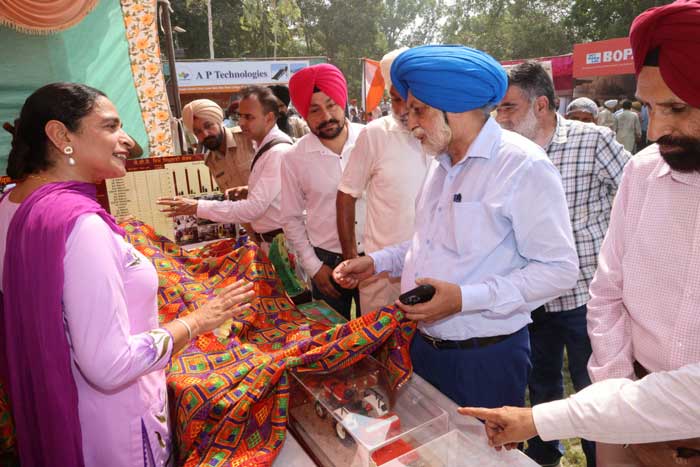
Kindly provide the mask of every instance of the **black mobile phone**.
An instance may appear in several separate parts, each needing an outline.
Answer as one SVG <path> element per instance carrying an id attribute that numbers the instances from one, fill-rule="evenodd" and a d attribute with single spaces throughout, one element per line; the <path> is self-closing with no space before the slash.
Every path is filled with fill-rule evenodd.
<path id="1" fill-rule="evenodd" d="M 436 291 L 434 287 L 430 285 L 421 285 L 399 296 L 399 300 L 404 304 L 409 305 L 414 305 L 425 302 L 430 301 L 433 297 Z"/>

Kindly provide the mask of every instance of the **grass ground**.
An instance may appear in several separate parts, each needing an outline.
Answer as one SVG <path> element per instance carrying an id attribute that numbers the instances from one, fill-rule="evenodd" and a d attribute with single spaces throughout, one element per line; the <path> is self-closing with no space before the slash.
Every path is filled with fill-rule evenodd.
<path id="1" fill-rule="evenodd" d="M 566 449 L 564 457 L 562 458 L 561 465 L 563 467 L 579 466 L 584 467 L 586 466 L 586 460 L 581 447 L 580 439 L 576 438 L 577 439 L 564 440 L 563 443 Z M 564 375 L 565 397 L 575 393 L 568 369 L 568 360 L 565 356 L 564 367 Z"/>

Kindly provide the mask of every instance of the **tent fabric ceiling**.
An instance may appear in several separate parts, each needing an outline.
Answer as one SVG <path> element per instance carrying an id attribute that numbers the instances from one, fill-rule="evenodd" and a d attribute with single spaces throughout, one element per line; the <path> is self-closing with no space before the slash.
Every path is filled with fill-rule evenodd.
<path id="1" fill-rule="evenodd" d="M 20 32 L 32 34 L 48 34 L 65 30 L 77 24 L 96 7 L 98 0 L 0 0 L 0 23 L 13 28 Z"/>
<path id="2" fill-rule="evenodd" d="M 124 123 L 125 130 L 140 143 L 144 150 L 144 157 L 172 155 L 172 141 L 169 106 L 161 69 L 156 22 L 156 1 L 102 0 L 79 24 L 62 32 L 49 35 L 26 35 L 8 27 L 0 26 L 0 73 L 3 77 L 0 87 L 0 122 L 12 122 L 18 115 L 24 100 L 36 89 L 51 82 L 66 81 L 85 83 L 104 91 L 116 106 Z M 10 134 L 0 129 L 0 175 L 5 174 L 7 158 L 10 148 Z"/>

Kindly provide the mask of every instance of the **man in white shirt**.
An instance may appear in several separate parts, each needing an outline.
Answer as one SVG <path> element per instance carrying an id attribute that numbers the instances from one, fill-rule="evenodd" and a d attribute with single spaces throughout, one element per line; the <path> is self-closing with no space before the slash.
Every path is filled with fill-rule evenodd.
<path id="1" fill-rule="evenodd" d="M 360 133 L 351 154 L 351 158 L 344 172 L 339 187 L 336 201 L 338 230 L 344 259 L 358 257 L 355 235 L 355 203 L 367 191 L 367 219 L 363 237 L 366 254 L 410 239 L 414 228 L 415 200 L 426 174 L 429 160 L 422 150 L 419 141 L 413 137 L 408 129 L 408 108 L 398 92 L 391 84 L 389 71 L 394 59 L 407 48 L 402 48 L 386 54 L 380 62 L 380 68 L 391 96 L 392 114 L 374 121 L 367 125 Z M 360 301 L 362 310 L 366 313 L 391 304 L 399 297 L 401 280 L 397 277 L 393 278 L 386 272 L 363 281 L 360 285 Z"/>
<path id="2" fill-rule="evenodd" d="M 392 276 L 401 276 L 401 290 L 407 291 L 422 283 L 433 286 L 437 292 L 429 302 L 411 306 L 397 303 L 408 319 L 418 322 L 418 331 L 411 343 L 411 358 L 415 371 L 460 405 L 476 400 L 491 408 L 506 400 L 509 405 L 524 405 L 526 385 L 530 369 L 528 329 L 531 311 L 574 286 L 578 273 L 578 262 L 563 187 L 558 172 L 541 148 L 518 134 L 504 130 L 489 116 L 492 109 L 504 96 L 508 81 L 502 66 L 486 53 L 461 46 L 422 46 L 404 52 L 396 58 L 391 70 L 392 83 L 409 104 L 409 126 L 428 154 L 435 156 L 416 202 L 416 230 L 411 240 L 373 253 L 367 256 L 344 261 L 334 272 L 337 282 L 349 287 L 377 272 L 389 271 Z"/>
<path id="3" fill-rule="evenodd" d="M 632 111 L 632 103 L 628 100 L 624 100 L 620 112 L 614 115 L 615 119 L 616 137 L 617 141 L 624 145 L 625 149 L 630 152 L 634 152 L 637 142 L 641 141 L 641 125 L 639 117 L 636 113 Z"/>
<path id="4" fill-rule="evenodd" d="M 235 201 L 219 201 L 197 200 L 177 197 L 173 199 L 159 199 L 158 204 L 168 207 L 164 210 L 169 216 L 192 215 L 218 222 L 237 223 L 250 223 L 253 229 L 250 236 L 268 252 L 271 241 L 277 234 L 282 233 L 281 196 L 281 177 L 280 168 L 284 153 L 291 147 L 292 139 L 276 126 L 278 102 L 270 89 L 253 85 L 242 91 L 239 103 L 239 123 L 244 135 L 254 142 L 255 153 L 248 183 L 248 194 L 246 199 Z"/>
<path id="5" fill-rule="evenodd" d="M 607 127 L 614 131 L 615 131 L 615 119 L 613 113 L 619 101 L 612 99 L 604 102 L 603 107 L 598 113 L 597 122 L 598 125 Z"/>
<path id="6" fill-rule="evenodd" d="M 468 407 L 457 409 L 462 414 L 476 417 L 486 421 L 486 430 L 491 446 L 513 448 L 515 444 L 538 435 L 545 440 L 551 440 L 580 437 L 607 443 L 649 443 L 700 437 L 700 424 L 697 419 L 700 412 L 700 363 L 687 365 L 674 371 L 653 373 L 640 380 L 634 381 L 624 378 L 609 379 L 595 383 L 566 399 L 545 403 L 529 408 L 506 407 L 495 409 L 485 409 Z"/>
<path id="7" fill-rule="evenodd" d="M 321 64 L 305 68 L 295 73 L 288 84 L 293 104 L 305 119 L 311 132 L 298 140 L 286 155 L 282 164 L 282 207 L 284 231 L 306 273 L 312 278 L 312 296 L 317 299 L 323 299 L 346 318 L 350 318 L 351 305 L 354 298 L 359 315 L 359 295 L 356 287 L 352 290 L 343 289 L 335 283 L 332 277 L 332 269 L 342 261 L 341 248 L 336 222 L 336 193 L 343 171 L 351 157 L 350 150 L 363 126 L 346 120 L 344 114 L 347 97 L 347 85 L 344 77 L 338 68 L 329 64 Z M 363 252 L 361 235 L 364 225 L 364 200 L 360 200 L 357 207 L 357 251 Z"/>

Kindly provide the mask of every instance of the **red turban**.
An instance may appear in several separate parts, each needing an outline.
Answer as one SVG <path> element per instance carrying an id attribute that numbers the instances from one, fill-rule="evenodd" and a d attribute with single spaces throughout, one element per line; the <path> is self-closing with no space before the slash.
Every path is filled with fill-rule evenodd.
<path id="1" fill-rule="evenodd" d="M 698 54 L 700 50 L 700 0 L 679 0 L 664 6 L 647 9 L 634 20 L 630 30 L 630 39 L 633 51 L 635 69 L 636 75 L 640 73 L 648 53 L 657 48 L 659 49 L 659 68 L 663 80 L 676 95 L 692 106 L 700 108 L 700 62 Z"/>
<path id="2" fill-rule="evenodd" d="M 302 117 L 307 118 L 309 108 L 314 88 L 316 88 L 329 96 L 335 103 L 344 108 L 347 100 L 347 86 L 345 78 L 340 70 L 335 66 L 328 64 L 320 64 L 304 68 L 293 75 L 289 83 L 289 90 L 294 107 L 298 110 Z"/>

